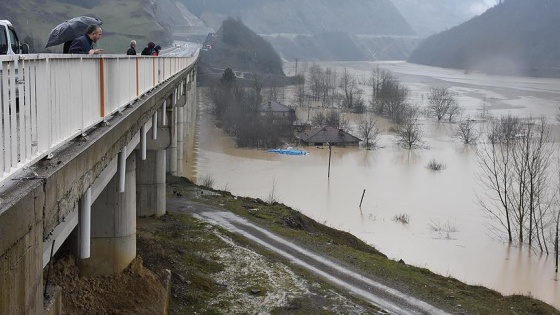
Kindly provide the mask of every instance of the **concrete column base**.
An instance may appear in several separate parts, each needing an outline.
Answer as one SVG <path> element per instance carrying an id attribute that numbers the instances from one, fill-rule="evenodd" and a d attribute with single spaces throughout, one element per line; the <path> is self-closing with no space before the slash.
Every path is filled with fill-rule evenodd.
<path id="1" fill-rule="evenodd" d="M 138 158 L 137 173 L 136 215 L 140 217 L 151 216 L 160 217 L 166 213 L 166 150 L 148 150 L 146 156 L 146 160 L 142 161 Z M 137 158 L 142 153 L 137 150 Z"/>
<path id="2" fill-rule="evenodd" d="M 84 276 L 97 276 L 114 274 L 123 271 L 136 256 L 136 154 L 131 154 L 126 160 L 125 193 L 118 192 L 119 173 L 115 174 L 103 191 L 92 205 L 91 218 L 91 257 L 79 261 L 80 274 Z"/>
<path id="3" fill-rule="evenodd" d="M 131 262 L 136 256 L 136 234 L 124 237 L 106 238 L 98 238 L 92 239 L 91 246 L 91 258 L 79 260 L 80 276 L 99 276 L 118 273 L 126 269 Z"/>

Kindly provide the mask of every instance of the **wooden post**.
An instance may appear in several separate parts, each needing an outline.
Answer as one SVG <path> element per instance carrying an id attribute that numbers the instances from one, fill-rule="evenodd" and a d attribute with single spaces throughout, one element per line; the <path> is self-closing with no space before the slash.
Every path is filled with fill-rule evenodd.
<path id="1" fill-rule="evenodd" d="M 331 148 L 331 144 L 329 143 L 328 142 L 329 150 L 329 156 L 328 171 L 328 178 L 330 178 L 330 174 L 331 160 L 331 152 L 332 152 Z"/>
<path id="2" fill-rule="evenodd" d="M 360 203 L 359 207 L 361 208 L 362 203 L 365 193 L 366 189 L 364 189 L 363 192 Z"/>

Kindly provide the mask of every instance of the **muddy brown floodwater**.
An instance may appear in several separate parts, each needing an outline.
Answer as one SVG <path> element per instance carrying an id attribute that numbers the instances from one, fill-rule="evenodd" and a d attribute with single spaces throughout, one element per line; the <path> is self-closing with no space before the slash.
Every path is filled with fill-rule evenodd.
<path id="1" fill-rule="evenodd" d="M 426 118 L 421 120 L 426 148 L 409 151 L 396 146 L 394 135 L 385 129 L 377 149 L 368 151 L 361 148 L 333 148 L 332 154 L 330 178 L 327 177 L 329 153 L 326 147 L 299 147 L 310 153 L 304 156 L 292 156 L 269 153 L 264 150 L 235 148 L 235 142 L 214 125 L 204 97 L 200 97 L 200 116 L 195 140 L 190 143 L 186 151 L 185 175 L 194 181 L 209 175 L 214 181 L 214 188 L 228 190 L 234 194 L 265 199 L 271 197 L 329 226 L 352 233 L 394 259 L 403 259 L 406 263 L 427 268 L 442 275 L 451 276 L 467 283 L 486 286 L 505 294 L 519 293 L 532 296 L 560 308 L 560 283 L 554 271 L 554 257 L 538 254 L 524 247 L 508 246 L 500 237 L 502 232 L 490 227 L 492 222 L 477 203 L 477 192 L 482 191 L 476 176 L 478 169 L 474 148 L 463 145 L 453 138 L 454 124 L 438 123 Z M 411 101 L 425 107 L 425 96 L 430 87 L 445 85 L 457 92 L 460 105 L 466 114 L 475 117 L 480 116 L 481 105 L 484 100 L 489 103 L 489 112 L 494 116 L 509 114 L 520 116 L 546 116 L 549 123 L 555 123 L 556 106 L 560 96 L 560 80 L 556 79 L 492 76 L 476 73 L 466 74 L 460 71 L 414 65 L 402 62 L 379 63 L 357 62 L 323 62 L 321 66 L 341 69 L 345 67 L 364 81 L 375 64 L 390 70 L 411 89 Z M 428 170 L 426 166 L 431 159 L 445 164 L 445 169 L 438 172 Z M 410 223 L 402 224 L 393 219 L 400 215 L 407 215 Z M 290 74 L 294 64 L 286 64 L 286 73 Z M 297 115 L 305 120 L 308 111 L 301 111 Z M 364 188 L 366 192 L 360 209 L 359 204 Z M 553 134 L 559 135 L 558 127 L 554 126 Z M 367 86 L 362 86 L 367 97 L 369 93 Z"/>

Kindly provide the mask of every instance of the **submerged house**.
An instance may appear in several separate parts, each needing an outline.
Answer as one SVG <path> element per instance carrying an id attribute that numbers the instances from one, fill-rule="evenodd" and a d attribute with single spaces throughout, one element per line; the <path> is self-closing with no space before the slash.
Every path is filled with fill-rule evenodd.
<path id="1" fill-rule="evenodd" d="M 257 111 L 261 117 L 265 117 L 269 118 L 274 122 L 289 122 L 291 125 L 296 118 L 294 109 L 288 106 L 278 102 L 270 100 L 260 104 L 257 109 Z"/>
<path id="2" fill-rule="evenodd" d="M 359 145 L 360 139 L 340 129 L 332 127 L 327 126 L 325 127 L 321 127 L 300 133 L 297 137 L 300 141 L 308 145 L 325 145 L 329 144 L 339 146 L 355 145 L 355 146 Z"/>

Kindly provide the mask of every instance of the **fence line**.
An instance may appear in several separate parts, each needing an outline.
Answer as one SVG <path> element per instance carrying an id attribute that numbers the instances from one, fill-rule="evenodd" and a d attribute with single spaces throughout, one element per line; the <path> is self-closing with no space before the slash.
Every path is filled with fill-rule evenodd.
<path id="1" fill-rule="evenodd" d="M 0 56 L 0 167 L 0 187 L 27 167 L 49 155 L 56 149 L 122 109 L 129 104 L 194 63 L 198 57 L 198 52 L 190 57 L 137 57 L 118 55 L 78 56 L 74 55 L 40 54 Z"/>

